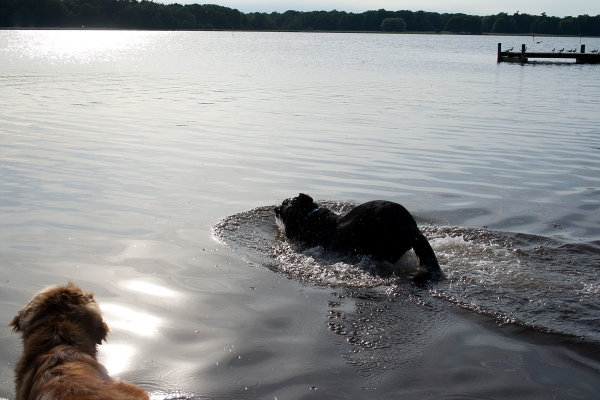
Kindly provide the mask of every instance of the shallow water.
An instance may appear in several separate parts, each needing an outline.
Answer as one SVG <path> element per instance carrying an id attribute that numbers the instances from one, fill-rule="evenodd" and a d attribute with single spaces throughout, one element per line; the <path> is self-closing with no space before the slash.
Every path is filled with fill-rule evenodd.
<path id="1" fill-rule="evenodd" d="M 99 356 L 113 374 L 141 385 L 156 397 L 253 398 L 443 397 L 448 398 L 597 397 L 600 391 L 600 360 L 598 327 L 600 244 L 600 181 L 597 96 L 600 80 L 597 66 L 556 64 L 519 65 L 495 64 L 496 44 L 517 45 L 532 38 L 353 34 L 76 31 L 0 31 L 0 314 L 5 324 L 43 286 L 73 280 L 97 295 L 112 333 Z M 296 248 L 283 241 L 270 211 L 274 205 L 302 191 L 339 209 L 376 198 L 398 201 L 414 213 L 437 253 L 448 280 L 422 290 L 407 283 L 416 263 L 409 253 L 391 279 L 367 273 L 369 260 L 332 259 L 319 249 Z M 13 398 L 12 369 L 21 351 L 19 339 L 6 328 L 0 335 L 0 397 Z M 544 47 L 574 47 L 580 38 L 545 38 Z M 600 38 L 582 38 L 588 49 L 600 48 Z"/>

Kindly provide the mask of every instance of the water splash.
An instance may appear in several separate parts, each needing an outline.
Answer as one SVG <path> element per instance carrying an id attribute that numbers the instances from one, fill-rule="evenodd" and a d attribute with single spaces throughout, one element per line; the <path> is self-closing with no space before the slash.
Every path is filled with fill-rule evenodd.
<path id="1" fill-rule="evenodd" d="M 419 227 L 430 241 L 445 274 L 445 279 L 429 287 L 430 296 L 451 302 L 462 308 L 493 317 L 504 323 L 518 324 L 544 331 L 562 333 L 600 342 L 600 330 L 596 322 L 600 307 L 600 281 L 598 274 L 600 267 L 600 246 L 594 243 L 566 243 L 556 239 L 516 233 L 459 227 L 430 225 Z M 376 262 L 367 256 L 350 256 L 326 250 L 321 247 L 306 247 L 301 244 L 288 242 L 277 225 L 272 206 L 265 206 L 225 218 L 212 228 L 216 240 L 227 245 L 251 263 L 268 268 L 289 278 L 316 285 L 340 288 L 361 289 L 381 287 L 388 292 L 410 284 L 410 279 L 419 268 L 416 256 L 411 250 L 395 264 Z M 322 202 L 336 213 L 346 212 L 355 205 L 349 203 Z"/>

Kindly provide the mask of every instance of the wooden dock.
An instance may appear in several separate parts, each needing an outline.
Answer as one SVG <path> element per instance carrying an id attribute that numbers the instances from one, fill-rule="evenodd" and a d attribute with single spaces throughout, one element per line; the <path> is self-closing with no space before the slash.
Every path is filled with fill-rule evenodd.
<path id="1" fill-rule="evenodd" d="M 502 51 L 501 47 L 501 43 L 498 43 L 498 49 L 497 62 L 513 62 L 526 63 L 530 62 L 530 59 L 574 59 L 576 63 L 580 64 L 584 63 L 589 64 L 596 64 L 600 63 L 600 54 L 596 53 L 585 53 L 585 44 L 581 44 L 580 52 L 565 52 L 561 50 L 553 52 L 526 52 L 526 44 L 522 44 L 521 51 Z"/>

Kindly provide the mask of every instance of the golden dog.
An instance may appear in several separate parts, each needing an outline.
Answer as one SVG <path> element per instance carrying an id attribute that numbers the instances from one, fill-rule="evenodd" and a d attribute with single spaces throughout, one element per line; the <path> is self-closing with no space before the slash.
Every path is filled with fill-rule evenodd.
<path id="1" fill-rule="evenodd" d="M 102 317 L 101 311 L 91 292 L 84 291 L 70 281 L 66 286 L 51 286 L 39 292 L 16 316 L 9 325 L 13 327 L 13 332 L 21 332 L 24 348 L 24 352 L 15 369 L 16 400 L 92 400 L 149 399 L 148 394 L 140 388 L 128 382 L 112 380 L 105 367 L 97 361 L 97 345 L 106 339 L 109 329 Z"/>

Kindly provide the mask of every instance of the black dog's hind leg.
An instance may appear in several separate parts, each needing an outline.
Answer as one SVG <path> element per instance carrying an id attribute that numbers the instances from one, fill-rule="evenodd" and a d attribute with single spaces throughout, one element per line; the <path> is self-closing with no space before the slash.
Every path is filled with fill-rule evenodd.
<path id="1" fill-rule="evenodd" d="M 418 231 L 414 239 L 412 247 L 419 260 L 420 266 L 424 267 L 428 270 L 419 274 L 412 279 L 415 284 L 423 284 L 429 281 L 436 281 L 442 278 L 442 272 L 437 259 L 433 250 L 425 236 L 419 231 Z"/>

